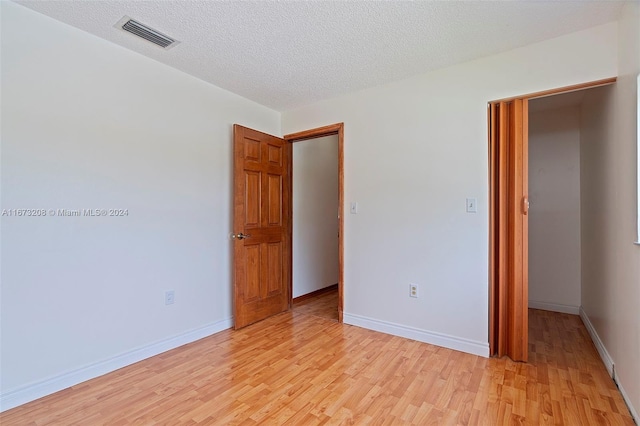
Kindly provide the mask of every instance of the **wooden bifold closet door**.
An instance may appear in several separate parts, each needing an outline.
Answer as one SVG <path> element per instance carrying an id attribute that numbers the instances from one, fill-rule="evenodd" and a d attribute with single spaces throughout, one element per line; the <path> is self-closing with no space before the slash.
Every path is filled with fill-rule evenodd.
<path id="1" fill-rule="evenodd" d="M 490 158 L 490 315 L 490 345 L 491 355 L 501 356 L 506 355 L 516 361 L 527 361 L 528 355 L 528 191 L 528 99 L 515 99 L 504 102 L 497 102 L 489 104 Z"/>

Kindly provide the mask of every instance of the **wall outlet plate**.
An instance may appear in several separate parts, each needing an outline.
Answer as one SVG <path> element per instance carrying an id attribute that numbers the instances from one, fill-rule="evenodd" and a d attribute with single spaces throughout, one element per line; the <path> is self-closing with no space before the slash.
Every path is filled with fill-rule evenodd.
<path id="1" fill-rule="evenodd" d="M 409 287 L 409 296 L 414 298 L 418 298 L 418 285 L 416 284 L 411 283 Z"/>
<path id="2" fill-rule="evenodd" d="M 169 305 L 174 304 L 175 300 L 175 292 L 172 290 L 165 292 L 165 305 Z"/>

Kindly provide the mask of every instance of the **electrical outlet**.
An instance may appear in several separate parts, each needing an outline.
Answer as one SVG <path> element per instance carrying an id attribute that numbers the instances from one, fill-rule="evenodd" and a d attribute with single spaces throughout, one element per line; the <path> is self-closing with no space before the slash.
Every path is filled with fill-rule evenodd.
<path id="1" fill-rule="evenodd" d="M 175 292 L 172 290 L 165 292 L 165 305 L 169 305 L 174 304 L 175 300 Z"/>
<path id="2" fill-rule="evenodd" d="M 418 298 L 418 286 L 419 285 L 411 283 L 413 284 L 410 284 L 410 291 L 409 296 L 414 298 Z"/>

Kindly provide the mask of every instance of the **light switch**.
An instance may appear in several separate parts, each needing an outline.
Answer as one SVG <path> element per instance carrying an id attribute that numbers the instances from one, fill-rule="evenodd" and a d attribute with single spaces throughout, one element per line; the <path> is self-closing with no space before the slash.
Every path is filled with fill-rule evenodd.
<path id="1" fill-rule="evenodd" d="M 475 198 L 467 198 L 466 201 L 466 211 L 469 213 L 476 213 L 477 211 L 477 199 Z"/>
<path id="2" fill-rule="evenodd" d="M 358 212 L 358 203 L 356 202 L 351 202 L 350 211 L 351 214 L 357 214 Z"/>

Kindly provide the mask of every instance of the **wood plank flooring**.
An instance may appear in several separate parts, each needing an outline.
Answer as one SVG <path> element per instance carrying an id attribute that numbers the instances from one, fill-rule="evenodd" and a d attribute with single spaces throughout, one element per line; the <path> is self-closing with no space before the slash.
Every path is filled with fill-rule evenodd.
<path id="1" fill-rule="evenodd" d="M 293 311 L 297 313 L 317 316 L 331 320 L 338 321 L 338 289 L 320 294 L 309 299 L 305 299 L 298 302 L 294 302 Z"/>
<path id="2" fill-rule="evenodd" d="M 530 309 L 530 363 L 523 364 L 504 359 L 488 359 L 338 323 L 319 314 L 323 309 L 308 307 L 303 310 L 298 308 L 238 331 L 228 330 L 0 414 L 1 425 L 257 425 L 375 424 L 380 425 L 505 425 L 509 424 L 600 425 L 634 425 L 619 392 L 605 370 L 579 317 Z"/>

